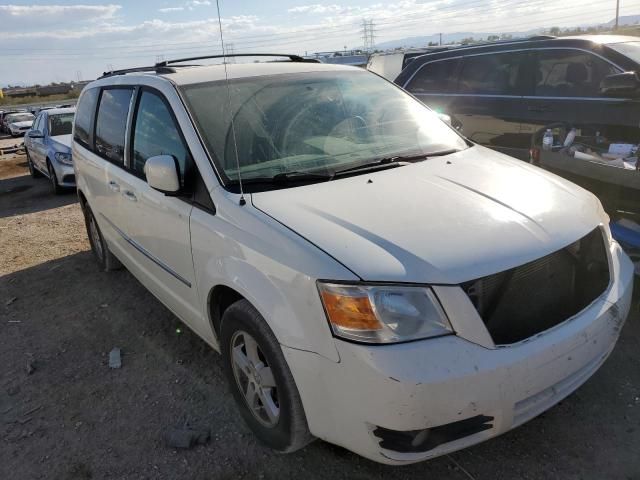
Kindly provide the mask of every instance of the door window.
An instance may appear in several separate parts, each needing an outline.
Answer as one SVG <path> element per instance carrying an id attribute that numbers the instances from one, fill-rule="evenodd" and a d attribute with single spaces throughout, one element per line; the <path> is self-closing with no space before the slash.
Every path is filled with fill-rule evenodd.
<path id="1" fill-rule="evenodd" d="M 103 90 L 100 100 L 96 124 L 96 129 L 95 148 L 96 152 L 108 160 L 121 165 L 124 163 L 125 134 L 129 107 L 133 91 L 132 89 L 126 89 L 119 88 L 115 89 L 107 89 Z"/>
<path id="2" fill-rule="evenodd" d="M 92 136 L 94 115 L 99 92 L 99 88 L 96 88 L 85 91 L 82 95 L 78 104 L 75 119 L 74 140 L 87 147 L 91 146 L 93 141 Z"/>
<path id="3" fill-rule="evenodd" d="M 458 92 L 468 94 L 501 95 L 519 95 L 518 80 L 524 64 L 525 54 L 521 52 L 511 52 L 507 53 L 498 53 L 465 57 L 459 79 Z"/>
<path id="4" fill-rule="evenodd" d="M 431 62 L 426 64 L 418 70 L 407 86 L 407 90 L 413 93 L 455 93 L 456 88 L 456 75 L 459 59 L 451 59 Z"/>
<path id="5" fill-rule="evenodd" d="M 148 91 L 143 91 L 140 98 L 135 120 L 133 143 L 132 170 L 144 178 L 144 166 L 148 158 L 159 155 L 171 155 L 176 159 L 179 165 L 181 183 L 184 187 L 185 174 L 191 162 L 191 157 L 182 139 L 180 132 L 168 107 L 158 95 Z"/>
<path id="6" fill-rule="evenodd" d="M 600 97 L 599 89 L 600 82 L 607 76 L 618 72 L 614 66 L 590 53 L 574 50 L 539 50 L 538 55 L 538 68 L 536 74 L 536 87 L 535 92 L 537 96 L 560 97 Z"/>

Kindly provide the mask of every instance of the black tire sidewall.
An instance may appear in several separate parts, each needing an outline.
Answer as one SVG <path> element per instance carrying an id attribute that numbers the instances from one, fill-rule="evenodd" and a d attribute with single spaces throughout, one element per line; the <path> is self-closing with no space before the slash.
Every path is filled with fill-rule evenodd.
<path id="1" fill-rule="evenodd" d="M 298 393 L 290 390 L 293 382 L 288 366 L 275 337 L 260 314 L 245 300 L 241 300 L 228 308 L 223 317 L 221 328 L 221 349 L 223 358 L 224 370 L 237 406 L 244 420 L 259 439 L 268 446 L 278 451 L 287 451 L 294 442 L 293 433 L 293 424 L 292 405 Z M 233 371 L 231 353 L 231 340 L 235 332 L 240 330 L 245 331 L 253 337 L 259 345 L 272 370 L 276 384 L 280 409 L 280 417 L 277 424 L 273 427 L 269 428 L 260 423 L 249 410 L 244 397 L 237 384 Z"/>
<path id="2" fill-rule="evenodd" d="M 102 233 L 89 206 L 85 205 L 83 209 L 87 234 L 91 247 L 92 252 L 101 270 L 106 270 L 106 251 L 105 249 L 106 245 L 103 238 Z M 101 244 L 103 253 L 102 258 L 98 255 L 97 250 L 94 244 L 93 234 L 91 234 L 90 223 L 92 219 L 95 224 Z"/>

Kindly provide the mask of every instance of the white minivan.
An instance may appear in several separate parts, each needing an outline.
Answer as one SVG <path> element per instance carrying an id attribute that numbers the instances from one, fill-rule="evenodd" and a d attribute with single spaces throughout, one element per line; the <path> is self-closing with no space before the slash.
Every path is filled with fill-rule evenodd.
<path id="1" fill-rule="evenodd" d="M 73 154 L 78 190 L 93 251 L 103 270 L 124 266 L 182 321 L 223 355 L 226 373 L 241 415 L 260 440 L 278 451 L 292 451 L 319 437 L 381 463 L 404 464 L 435 457 L 494 437 L 535 417 L 574 391 L 600 367 L 613 349 L 631 305 L 633 266 L 609 232 L 607 215 L 594 195 L 556 176 L 468 141 L 418 101 L 381 77 L 358 68 L 312 63 L 292 55 L 289 61 L 198 66 L 166 61 L 151 68 L 112 72 L 85 87 L 79 100 L 74 125 Z"/>

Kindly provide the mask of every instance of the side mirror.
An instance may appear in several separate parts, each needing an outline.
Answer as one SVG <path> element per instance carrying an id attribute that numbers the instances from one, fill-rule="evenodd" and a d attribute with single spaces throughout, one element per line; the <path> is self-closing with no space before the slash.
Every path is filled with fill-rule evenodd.
<path id="1" fill-rule="evenodd" d="M 622 73 L 610 75 L 603 79 L 600 85 L 600 94 L 611 97 L 636 97 L 640 96 L 640 79 L 637 72 L 630 71 Z"/>
<path id="2" fill-rule="evenodd" d="M 43 138 L 43 134 L 41 131 L 37 130 L 30 130 L 27 134 L 28 137 L 31 138 Z"/>
<path id="3" fill-rule="evenodd" d="M 148 158 L 144 166 L 144 172 L 146 176 L 147 182 L 151 187 L 167 195 L 177 194 L 180 190 L 179 171 L 176 159 L 170 155 L 159 155 Z"/>
<path id="4" fill-rule="evenodd" d="M 452 120 L 450 115 L 438 112 L 437 111 L 437 115 L 441 121 L 442 121 L 450 126 L 454 126 L 452 124 Z"/>

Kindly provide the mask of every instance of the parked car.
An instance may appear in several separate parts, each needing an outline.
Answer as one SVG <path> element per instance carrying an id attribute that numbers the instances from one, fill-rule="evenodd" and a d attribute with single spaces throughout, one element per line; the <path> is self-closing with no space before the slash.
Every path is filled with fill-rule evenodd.
<path id="1" fill-rule="evenodd" d="M 66 108 L 62 109 L 47 109 L 40 112 L 31 128 L 27 133 L 24 141 L 30 175 L 35 178 L 42 175 L 49 178 L 54 194 L 61 194 L 66 188 L 75 187 L 75 178 L 71 150 L 71 137 L 75 108 Z"/>
<path id="2" fill-rule="evenodd" d="M 293 55 L 290 62 L 239 63 L 222 66 L 180 66 L 180 60 L 108 74 L 84 88 L 77 107 L 72 148 L 77 185 L 91 246 L 100 267 L 108 271 L 123 264 L 166 306 L 222 355 L 225 374 L 242 417 L 260 440 L 276 450 L 290 453 L 317 437 L 384 464 L 406 464 L 445 454 L 499 435 L 535 417 L 573 392 L 601 366 L 615 345 L 631 305 L 633 265 L 610 235 L 607 216 L 594 195 L 538 168 L 469 142 L 414 98 L 382 78 L 359 68 L 305 62 Z"/>
<path id="3" fill-rule="evenodd" d="M 441 47 L 413 48 L 372 54 L 368 59 L 367 69 L 391 81 L 395 80 L 404 68 L 416 58 L 427 53 L 442 50 Z"/>
<path id="4" fill-rule="evenodd" d="M 423 55 L 408 65 L 395 81 L 430 107 L 449 115 L 461 123 L 465 135 L 473 141 L 521 159 L 528 159 L 533 139 L 540 130 L 548 125 L 563 122 L 577 129 L 582 136 L 604 135 L 609 138 L 629 138 L 637 142 L 640 137 L 640 78 L 640 41 L 635 37 L 594 35 L 562 38 L 546 37 L 469 46 Z"/>
<path id="5" fill-rule="evenodd" d="M 6 116 L 4 121 L 5 123 L 7 132 L 13 137 L 23 136 L 31 127 L 32 124 L 35 117 L 30 113 L 25 112 L 21 113 L 13 113 Z"/>

